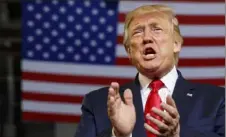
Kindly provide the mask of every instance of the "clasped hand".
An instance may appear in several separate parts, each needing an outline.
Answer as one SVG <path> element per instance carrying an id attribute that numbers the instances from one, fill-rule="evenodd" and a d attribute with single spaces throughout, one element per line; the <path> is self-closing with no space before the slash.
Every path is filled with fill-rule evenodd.
<path id="1" fill-rule="evenodd" d="M 132 93 L 130 89 L 126 89 L 124 92 L 123 96 L 125 101 L 123 102 L 120 96 L 119 91 L 119 84 L 116 82 L 112 82 L 109 88 L 108 93 L 108 99 L 107 103 L 108 111 L 108 116 L 111 122 L 114 129 L 114 132 L 116 136 L 122 136 L 127 137 L 131 135 L 135 124 L 136 119 L 136 115 L 135 108 L 133 102 L 133 97 Z M 150 126 L 146 123 L 144 125 L 145 129 L 154 134 L 158 136 L 167 137 L 179 137 L 180 130 L 180 126 L 179 121 L 180 117 L 174 101 L 171 96 L 167 96 L 166 103 L 162 103 L 161 105 L 162 107 L 165 111 L 160 110 L 154 107 L 152 109 L 153 112 L 158 115 L 162 117 L 163 121 L 160 121 L 152 117 L 148 114 L 146 115 L 147 119 L 154 123 L 158 126 L 159 130 L 156 130 Z"/>

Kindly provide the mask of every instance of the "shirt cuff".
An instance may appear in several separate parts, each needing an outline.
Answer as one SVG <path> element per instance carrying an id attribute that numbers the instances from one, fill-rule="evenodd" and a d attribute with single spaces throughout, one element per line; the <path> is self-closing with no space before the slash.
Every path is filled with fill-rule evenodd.
<path id="1" fill-rule="evenodd" d="M 114 132 L 114 128 L 112 128 L 112 136 L 110 137 L 120 137 L 118 136 L 116 136 Z M 120 136 L 121 137 L 132 137 L 132 132 L 130 135 L 126 136 Z"/>

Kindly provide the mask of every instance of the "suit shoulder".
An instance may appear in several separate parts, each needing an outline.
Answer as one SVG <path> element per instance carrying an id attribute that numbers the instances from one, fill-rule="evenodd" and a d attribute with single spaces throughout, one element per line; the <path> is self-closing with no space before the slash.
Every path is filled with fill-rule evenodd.
<path id="1" fill-rule="evenodd" d="M 219 95 L 217 96 L 226 97 L 224 96 L 225 94 L 225 88 L 209 84 L 194 83 L 193 84 L 195 85 L 196 89 L 197 89 L 202 92 L 205 92 L 205 94 L 214 95 L 214 96 Z"/>

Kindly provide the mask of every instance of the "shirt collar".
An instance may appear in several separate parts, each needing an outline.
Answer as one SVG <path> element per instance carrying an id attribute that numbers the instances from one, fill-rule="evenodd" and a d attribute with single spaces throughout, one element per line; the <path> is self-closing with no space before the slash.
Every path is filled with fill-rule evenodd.
<path id="1" fill-rule="evenodd" d="M 178 79 L 178 74 L 175 66 L 174 66 L 169 73 L 168 73 L 160 79 L 164 84 L 165 86 L 169 91 L 171 94 L 173 91 L 176 83 L 177 77 Z M 151 80 L 149 79 L 145 76 L 140 73 L 139 74 L 139 78 L 138 76 L 142 89 L 142 90 L 146 89 L 150 83 Z"/>

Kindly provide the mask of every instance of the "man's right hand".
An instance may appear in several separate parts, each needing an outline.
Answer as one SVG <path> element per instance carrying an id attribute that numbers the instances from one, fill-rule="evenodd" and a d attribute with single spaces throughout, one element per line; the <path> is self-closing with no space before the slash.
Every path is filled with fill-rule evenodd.
<path id="1" fill-rule="evenodd" d="M 133 102 L 133 98 L 132 93 L 130 89 L 125 89 L 123 97 L 124 95 L 125 102 L 123 102 L 120 96 L 119 91 L 119 84 L 116 82 L 112 82 L 109 88 L 108 93 L 108 99 L 107 103 L 108 109 L 108 115 L 114 129 L 114 132 L 116 136 L 127 136 L 131 134 L 135 124 L 136 118 L 135 108 Z"/>

